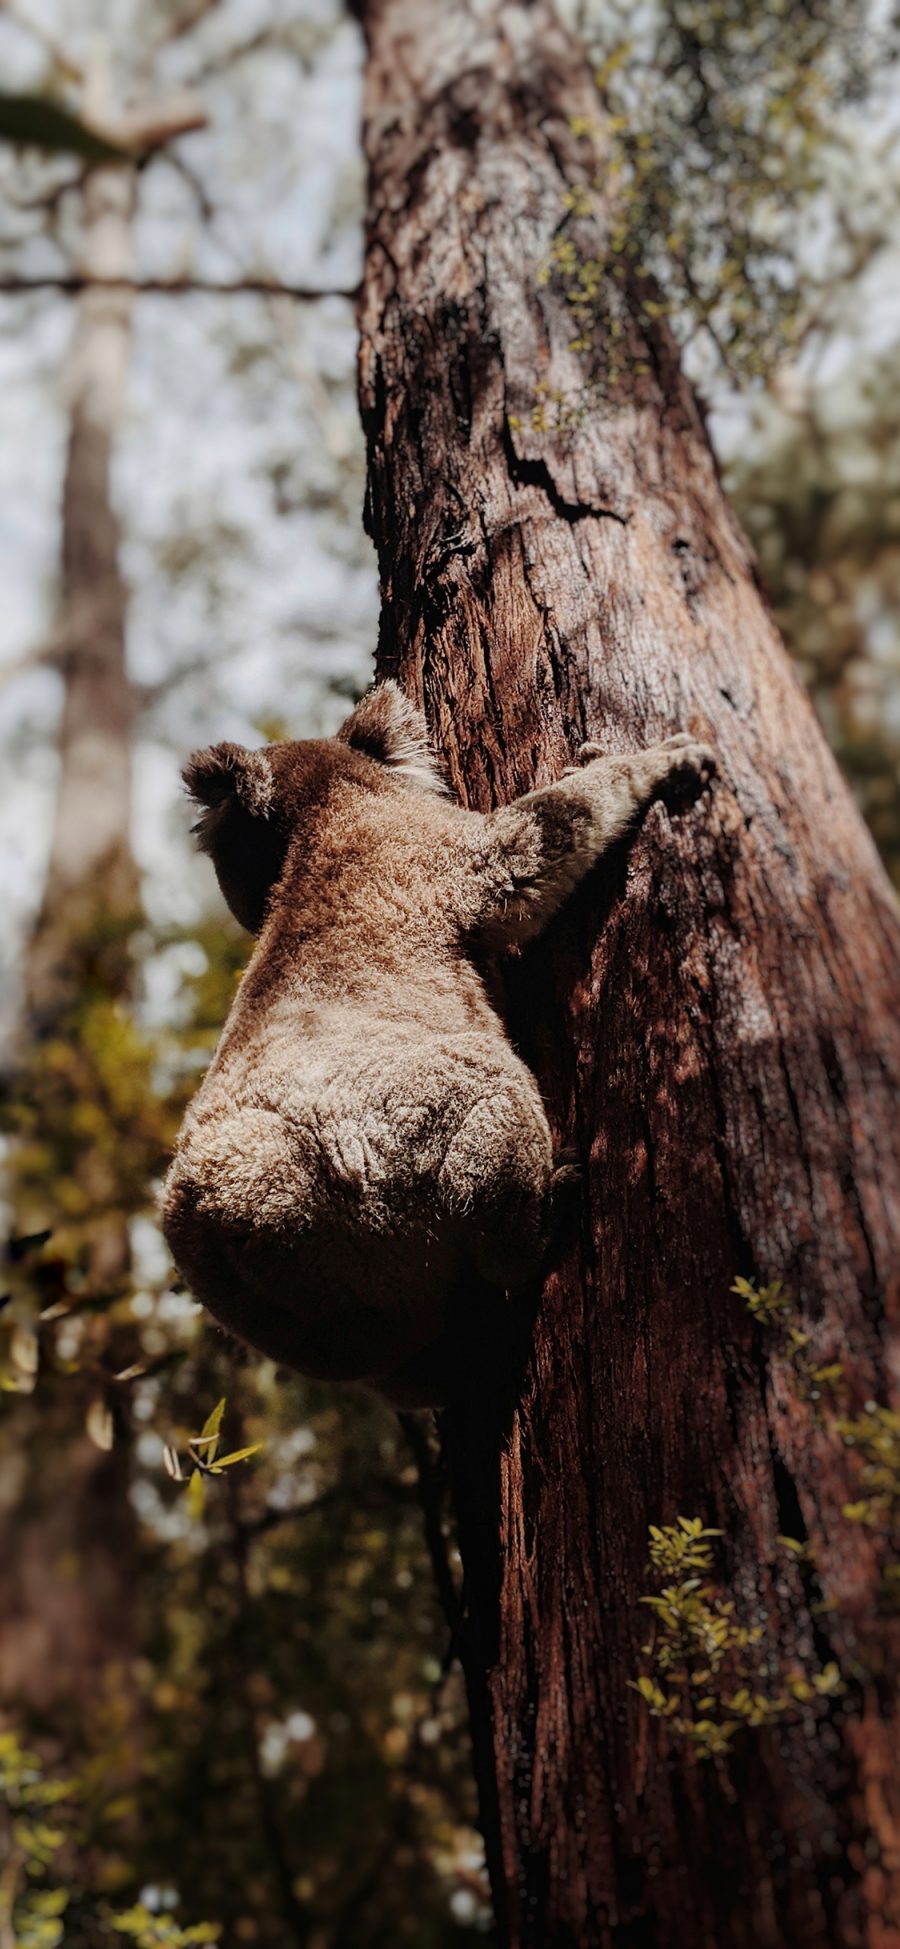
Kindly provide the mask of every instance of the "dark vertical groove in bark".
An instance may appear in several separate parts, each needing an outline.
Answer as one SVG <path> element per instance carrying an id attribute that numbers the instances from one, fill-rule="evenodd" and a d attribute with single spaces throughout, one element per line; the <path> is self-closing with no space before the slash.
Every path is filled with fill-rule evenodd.
<path id="1" fill-rule="evenodd" d="M 845 1448 L 813 1415 L 729 1288 L 736 1273 L 785 1278 L 817 1360 L 844 1359 L 848 1403 L 890 1399 L 897 1379 L 900 927 L 886 879 L 775 633 L 750 554 L 723 498 L 701 419 L 664 323 L 642 324 L 637 289 L 625 324 L 631 378 L 565 434 L 531 430 L 537 384 L 568 395 L 584 382 L 563 297 L 538 281 L 569 187 L 599 167 L 569 122 L 598 108 L 578 54 L 544 2 L 369 0 L 365 131 L 370 174 L 367 268 L 361 311 L 360 392 L 369 450 L 367 521 L 378 548 L 384 596 L 379 661 L 424 702 L 459 795 L 482 808 L 557 775 L 584 734 L 622 750 L 687 727 L 711 738 L 722 764 L 714 799 L 676 820 L 655 809 L 633 849 L 596 872 L 539 945 L 505 971 L 511 1031 L 539 1077 L 556 1133 L 581 1159 L 581 1213 L 572 1217 L 540 1300 L 531 1353 L 511 1405 L 474 1337 L 472 1365 L 486 1369 L 476 1399 L 448 1418 L 445 1436 L 458 1505 L 465 1571 L 464 1649 L 491 1866 L 504 1942 L 531 1948 L 893 1949 L 900 1940 L 900 1790 L 895 1688 L 898 1624 L 876 1614 L 878 1559 L 871 1537 L 842 1517 L 856 1478 Z M 771 1677 L 836 1657 L 849 1689 L 826 1713 L 739 1735 L 728 1764 L 695 1765 L 631 1690 L 646 1633 L 646 1527 L 684 1513 L 722 1529 L 722 1575 L 744 1622 L 761 1625 Z M 783 1526 L 816 1542 L 818 1579 L 834 1609 L 812 1618 L 813 1580 L 777 1544 Z"/>

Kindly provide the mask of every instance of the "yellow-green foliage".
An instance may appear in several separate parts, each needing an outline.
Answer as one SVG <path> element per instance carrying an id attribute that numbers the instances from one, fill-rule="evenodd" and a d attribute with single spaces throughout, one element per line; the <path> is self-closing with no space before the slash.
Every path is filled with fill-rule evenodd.
<path id="1" fill-rule="evenodd" d="M 0 1941 L 13 1941 L 23 1949 L 53 1949 L 64 1940 L 63 1916 L 69 1900 L 68 1888 L 54 1884 L 55 1859 L 66 1838 L 59 1816 L 73 1796 L 74 1782 L 45 1780 L 38 1756 L 24 1748 L 14 1730 L 0 1731 Z"/>
<path id="2" fill-rule="evenodd" d="M 65 948 L 66 996 L 36 1028 L 16 1080 L 8 1115 L 14 1142 L 11 1162 L 14 1203 L 24 1231 L 52 1224 L 59 1248 L 77 1255 L 95 1221 L 118 1211 L 133 1210 L 146 1201 L 148 1179 L 171 1141 L 173 1119 L 153 1088 L 154 1047 L 138 1025 L 130 992 L 136 978 L 130 943 L 140 917 L 109 919 L 97 916 L 85 935 L 68 939 Z"/>
<path id="3" fill-rule="evenodd" d="M 215 1925 L 202 1924 L 182 1929 L 171 1915 L 153 1916 L 143 1904 L 115 1916 L 104 1901 L 90 1902 L 90 1918 L 85 1914 L 85 1902 L 74 1875 L 82 1836 L 79 1830 L 78 1803 L 84 1797 L 86 1781 L 47 1777 L 39 1755 L 25 1748 L 15 1730 L 0 1731 L 0 1940 L 14 1942 L 18 1949 L 55 1949 L 66 1940 L 68 1915 L 78 1913 L 81 1928 L 89 1921 L 91 1943 L 111 1946 L 129 1938 L 141 1949 L 188 1949 L 188 1945 L 214 1945 L 222 1931 Z"/>
<path id="4" fill-rule="evenodd" d="M 182 1929 L 169 1915 L 151 1913 L 143 1903 L 138 1905 L 112 1917 L 112 1923 L 119 1936 L 135 1943 L 138 1949 L 190 1949 L 190 1945 L 211 1946 L 219 1940 L 221 1928 L 203 1923 Z"/>
<path id="5" fill-rule="evenodd" d="M 667 1577 L 682 1577 L 685 1572 L 705 1573 L 711 1570 L 713 1561 L 710 1539 L 719 1537 L 722 1531 L 703 1527 L 699 1519 L 679 1518 L 677 1524 L 661 1528 L 651 1524 L 649 1531 L 650 1542 L 649 1553 L 651 1568 L 659 1575 Z"/>
<path id="6" fill-rule="evenodd" d="M 77 1262 L 98 1223 L 117 1214 L 130 1216 L 149 1206 L 152 1182 L 170 1152 L 185 1101 L 195 1086 L 199 1067 L 210 1055 L 247 956 L 247 943 L 231 925 L 208 924 L 193 930 L 189 940 L 202 965 L 184 983 L 186 1003 L 182 1023 L 163 1032 L 147 1029 L 141 1015 L 142 961 L 178 944 L 174 935 L 161 943 L 149 942 L 139 914 L 112 920 L 92 916 L 86 936 L 69 939 L 66 949 L 67 993 L 48 1023 L 43 1023 L 26 1050 L 9 1106 L 13 1200 L 22 1231 L 52 1226 L 56 1251 Z"/>
<path id="7" fill-rule="evenodd" d="M 895 1552 L 900 1553 L 900 1416 L 885 1406 L 870 1401 L 859 1417 L 838 1417 L 835 1426 L 845 1444 L 858 1453 L 862 1463 L 860 1486 L 864 1492 L 861 1498 L 844 1506 L 844 1515 L 849 1519 L 890 1536 Z"/>
<path id="8" fill-rule="evenodd" d="M 546 268 L 573 307 L 576 349 L 590 355 L 590 381 L 602 389 L 614 384 L 622 360 L 611 334 L 610 284 L 628 278 L 632 309 L 642 280 L 647 284 L 643 315 L 649 323 L 658 309 L 653 284 L 685 334 L 703 333 L 724 364 L 743 379 L 764 374 L 805 325 L 801 278 L 791 270 L 801 219 L 821 188 L 837 142 L 837 111 L 842 101 L 874 87 L 896 49 L 889 29 L 877 32 L 859 0 L 825 0 L 813 9 L 803 0 L 731 0 L 727 6 L 667 0 L 641 13 L 621 36 L 621 10 L 598 3 L 585 10 L 585 28 L 596 35 L 597 117 L 573 116 L 573 135 L 594 140 L 601 159 L 598 174 L 571 188 L 565 200 L 565 223 Z M 572 241 L 571 227 L 594 217 L 590 242 Z"/>
<path id="9" fill-rule="evenodd" d="M 704 1526 L 700 1518 L 681 1517 L 672 1525 L 650 1527 L 650 1566 L 658 1579 L 668 1579 L 656 1593 L 643 1595 L 641 1602 L 653 1613 L 654 1633 L 641 1649 L 649 1667 L 633 1683 L 653 1717 L 667 1721 L 673 1735 L 686 1743 L 699 1759 L 723 1757 L 741 1728 L 758 1728 L 778 1723 L 800 1707 L 843 1690 L 838 1668 L 832 1662 L 813 1674 L 791 1669 L 774 1687 L 763 1625 L 742 1622 L 734 1602 L 721 1586 L 707 1579 L 714 1566 L 713 1543 L 721 1532 Z"/>
<path id="10" fill-rule="evenodd" d="M 791 1366 L 799 1396 L 816 1404 L 840 1387 L 844 1377 L 844 1368 L 841 1360 L 819 1363 L 811 1359 L 807 1351 L 812 1341 L 812 1335 L 797 1325 L 795 1320 L 796 1302 L 779 1278 L 761 1287 L 754 1280 L 738 1276 L 730 1290 L 745 1301 L 750 1316 L 773 1338 L 779 1356 Z"/>
<path id="11" fill-rule="evenodd" d="M 764 1325 L 782 1324 L 789 1319 L 793 1309 L 793 1299 L 785 1289 L 781 1280 L 777 1279 L 762 1287 L 758 1287 L 755 1281 L 740 1276 L 735 1279 L 731 1289 L 736 1295 L 745 1299 L 748 1311 L 753 1318 Z"/>
<path id="12" fill-rule="evenodd" d="M 779 1279 L 761 1288 L 755 1281 L 738 1277 L 731 1290 L 744 1300 L 753 1318 L 775 1337 L 777 1352 L 792 1366 L 800 1398 L 809 1399 L 818 1422 L 860 1458 L 859 1487 L 864 1493 L 843 1505 L 844 1517 L 869 1529 L 880 1543 L 882 1554 L 881 1598 L 891 1610 L 900 1602 L 900 1416 L 887 1406 L 868 1400 L 862 1413 L 854 1416 L 841 1410 L 841 1395 L 846 1391 L 844 1364 L 839 1360 L 814 1365 L 806 1352 L 812 1336 L 794 1323 L 795 1301 Z"/>
<path id="13" fill-rule="evenodd" d="M 900 732 L 892 702 L 897 686 L 897 637 L 885 636 L 887 619 L 900 615 L 900 345 L 893 343 L 880 354 L 850 359 L 840 377 L 826 368 L 788 402 L 760 401 L 757 437 L 741 441 L 726 467 L 727 490 L 759 556 L 778 624 L 823 716 L 831 743 L 849 776 L 879 850 L 900 889 Z"/>
<path id="14" fill-rule="evenodd" d="M 244 1445 L 224 1454 L 220 1452 L 222 1424 L 227 1404 L 226 1397 L 221 1397 L 205 1421 L 199 1433 L 189 1438 L 187 1445 L 189 1465 L 186 1473 L 178 1449 L 169 1443 L 164 1446 L 163 1457 L 166 1470 L 172 1479 L 186 1484 L 188 1506 L 195 1517 L 201 1516 L 205 1506 L 206 1478 L 220 1476 L 228 1469 L 253 1457 L 264 1447 L 263 1442 L 259 1441 Z"/>

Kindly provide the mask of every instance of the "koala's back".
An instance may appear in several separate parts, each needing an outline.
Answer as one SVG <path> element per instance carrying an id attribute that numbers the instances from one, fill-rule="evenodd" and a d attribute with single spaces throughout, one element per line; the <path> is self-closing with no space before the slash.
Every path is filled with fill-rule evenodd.
<path id="1" fill-rule="evenodd" d="M 423 830 L 410 830 L 407 809 L 362 797 L 331 823 L 321 844 L 307 831 L 302 876 L 286 889 L 252 960 L 213 1064 L 186 1118 L 165 1193 L 164 1222 L 175 1257 L 197 1294 L 225 1325 L 300 1371 L 335 1378 L 382 1378 L 434 1341 L 443 1329 L 450 1295 L 472 1269 L 502 1282 L 540 1249 L 537 1235 L 552 1168 L 550 1134 L 534 1080 L 514 1052 L 452 925 L 452 833 L 457 807 L 429 807 Z"/>

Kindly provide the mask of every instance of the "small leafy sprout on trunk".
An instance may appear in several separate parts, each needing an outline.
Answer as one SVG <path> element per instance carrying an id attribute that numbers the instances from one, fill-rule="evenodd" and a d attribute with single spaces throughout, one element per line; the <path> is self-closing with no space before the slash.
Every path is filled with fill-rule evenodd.
<path id="1" fill-rule="evenodd" d="M 796 1323 L 796 1300 L 779 1278 L 760 1287 L 754 1280 L 738 1276 L 730 1290 L 745 1301 L 748 1311 L 757 1324 L 774 1335 L 778 1353 L 792 1368 L 799 1398 L 810 1402 L 816 1407 L 823 1397 L 839 1388 L 844 1378 L 844 1366 L 839 1359 L 820 1364 L 815 1364 L 808 1352 L 813 1336 Z"/>
<path id="2" fill-rule="evenodd" d="M 857 1453 L 862 1464 L 859 1481 L 863 1496 L 844 1505 L 843 1514 L 849 1521 L 861 1524 L 884 1539 L 889 1556 L 882 1570 L 881 1596 L 886 1608 L 900 1610 L 900 1416 L 885 1406 L 870 1400 L 858 1417 L 840 1416 L 834 1425 L 846 1446 Z"/>
<path id="3" fill-rule="evenodd" d="M 752 1318 L 777 1335 L 777 1353 L 793 1368 L 799 1398 L 810 1402 L 817 1425 L 840 1438 L 845 1447 L 859 1457 L 859 1495 L 842 1505 L 844 1518 L 868 1529 L 881 1546 L 883 1558 L 879 1595 L 883 1611 L 900 1610 L 900 1414 L 873 1399 L 865 1402 L 862 1413 L 847 1412 L 845 1368 L 840 1359 L 814 1366 L 806 1351 L 812 1337 L 792 1322 L 796 1302 L 779 1279 L 761 1288 L 752 1280 L 738 1276 L 730 1290 L 745 1301 Z M 811 1560 L 811 1550 L 794 1539 L 782 1539 L 788 1547 Z"/>
<path id="4" fill-rule="evenodd" d="M 639 1600 L 653 1612 L 655 1632 L 641 1650 L 650 1667 L 632 1682 L 653 1717 L 667 1720 L 674 1735 L 689 1744 L 698 1759 L 721 1758 L 727 1754 L 740 1729 L 765 1727 L 786 1719 L 800 1707 L 844 1691 L 838 1667 L 832 1662 L 813 1674 L 791 1669 L 774 1691 L 763 1625 L 742 1623 L 724 1588 L 705 1579 L 714 1566 L 712 1541 L 722 1532 L 703 1526 L 702 1519 L 679 1516 L 674 1524 L 649 1527 L 650 1568 L 658 1579 L 673 1579 Z"/>

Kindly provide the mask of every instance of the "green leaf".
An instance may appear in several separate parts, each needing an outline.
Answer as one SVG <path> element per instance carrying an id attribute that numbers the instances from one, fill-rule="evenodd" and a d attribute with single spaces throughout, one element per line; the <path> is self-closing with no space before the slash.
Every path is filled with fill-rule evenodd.
<path id="1" fill-rule="evenodd" d="M 264 1443 L 260 1441 L 218 1458 L 213 1466 L 213 1472 L 217 1473 L 221 1470 L 240 1462 L 252 1456 L 264 1447 Z"/>
<path id="2" fill-rule="evenodd" d="M 825 1665 L 821 1672 L 813 1675 L 812 1683 L 817 1693 L 823 1696 L 833 1695 L 843 1692 L 845 1688 L 838 1666 L 833 1660 Z"/>
<path id="3" fill-rule="evenodd" d="M 779 1534 L 776 1539 L 779 1544 L 797 1557 L 806 1557 L 809 1553 L 807 1544 L 802 1540 L 783 1534 Z"/>
<path id="4" fill-rule="evenodd" d="M 56 1917 L 63 1913 L 69 1901 L 69 1891 L 65 1887 L 52 1890 L 37 1891 L 30 1897 L 30 1905 L 33 1913 L 45 1917 Z"/>
<path id="5" fill-rule="evenodd" d="M 205 1484 L 203 1474 L 197 1469 L 190 1479 L 187 1491 L 187 1500 L 191 1515 L 197 1520 L 202 1516 L 205 1502 Z"/>
<path id="6" fill-rule="evenodd" d="M 0 140 L 21 147 L 34 147 L 49 153 L 65 152 L 79 155 L 91 162 L 120 162 L 129 160 L 129 152 L 113 142 L 57 102 L 43 96 L 0 92 Z"/>
<path id="7" fill-rule="evenodd" d="M 226 1405 L 226 1397 L 222 1397 L 207 1418 L 199 1436 L 194 1438 L 191 1444 L 193 1448 L 205 1447 L 210 1451 L 204 1458 L 207 1464 L 214 1460 L 219 1438 L 221 1424 Z"/>

